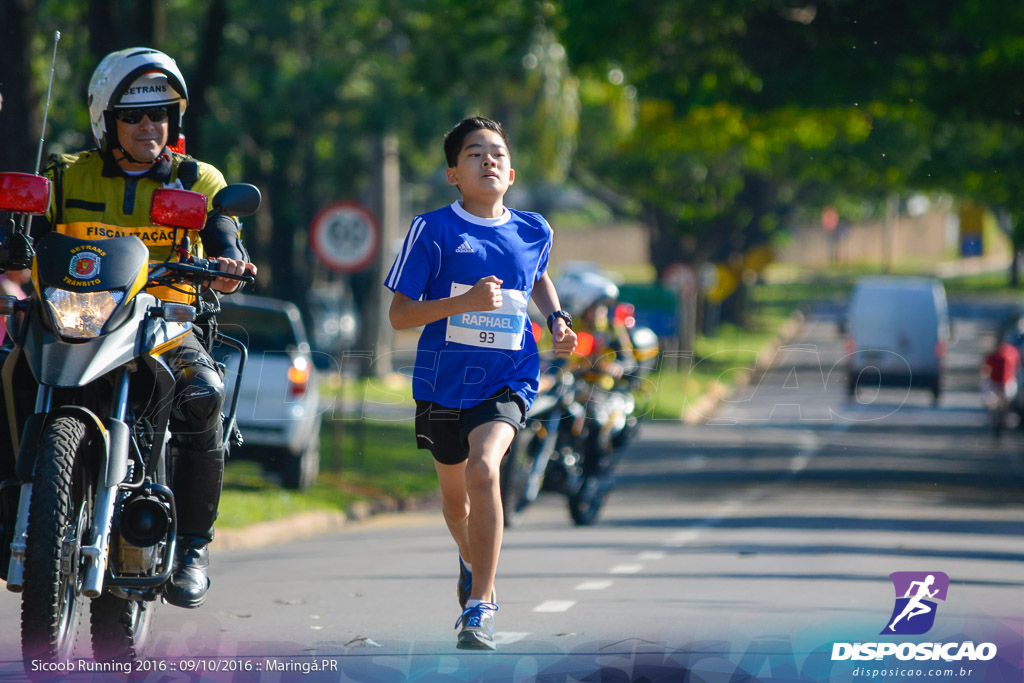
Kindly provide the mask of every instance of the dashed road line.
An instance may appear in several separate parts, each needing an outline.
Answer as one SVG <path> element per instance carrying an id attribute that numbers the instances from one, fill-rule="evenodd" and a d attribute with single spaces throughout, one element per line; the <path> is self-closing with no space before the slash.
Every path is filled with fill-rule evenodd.
<path id="1" fill-rule="evenodd" d="M 644 566 L 643 564 L 620 564 L 612 567 L 608 572 L 612 574 L 634 574 L 643 570 Z"/>
<path id="2" fill-rule="evenodd" d="M 533 608 L 532 612 L 551 613 L 558 613 L 566 611 L 576 604 L 577 601 L 571 600 L 550 600 L 544 602 Z"/>
<path id="3" fill-rule="evenodd" d="M 652 561 L 664 559 L 667 554 L 663 551 L 645 551 L 638 554 L 638 559 L 644 561 Z"/>
<path id="4" fill-rule="evenodd" d="M 663 545 L 665 547 L 680 547 L 696 540 L 700 535 L 701 531 L 697 529 L 690 529 L 675 534 L 666 541 Z"/>
<path id="5" fill-rule="evenodd" d="M 610 580 L 594 580 L 581 583 L 576 586 L 574 590 L 587 590 L 591 591 L 598 590 L 604 590 L 612 586 L 614 582 Z"/>

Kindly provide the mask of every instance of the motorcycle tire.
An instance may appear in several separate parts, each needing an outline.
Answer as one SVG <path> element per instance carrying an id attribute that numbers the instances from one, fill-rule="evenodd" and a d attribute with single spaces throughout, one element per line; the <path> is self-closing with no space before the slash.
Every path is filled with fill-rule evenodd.
<path id="1" fill-rule="evenodd" d="M 589 526 L 595 524 L 608 492 L 607 477 L 597 473 L 588 473 L 581 476 L 573 491 L 569 492 L 568 503 L 571 516 L 576 526 Z"/>
<path id="2" fill-rule="evenodd" d="M 106 592 L 90 602 L 90 627 L 94 656 L 98 662 L 133 662 L 138 660 L 144 652 L 151 630 L 155 603 L 125 599 Z"/>
<path id="3" fill-rule="evenodd" d="M 36 468 L 30 507 L 21 618 L 22 652 L 27 672 L 39 671 L 38 662 L 57 663 L 69 661 L 73 655 L 78 628 L 86 605 L 80 591 L 81 546 L 89 529 L 92 512 L 92 482 L 83 459 L 77 456 L 86 439 L 86 424 L 75 417 L 61 416 L 50 423 L 43 432 L 36 455 Z"/>
<path id="4" fill-rule="evenodd" d="M 523 521 L 525 509 L 530 505 L 525 496 L 533 461 L 530 456 L 531 444 L 535 443 L 532 432 L 528 429 L 518 435 L 503 459 L 500 468 L 500 488 L 504 526 L 509 529 L 517 526 Z"/>
<path id="5" fill-rule="evenodd" d="M 588 526 L 595 523 L 611 487 L 615 456 L 608 443 L 603 440 L 599 430 L 592 430 L 586 434 L 581 455 L 581 474 L 568 491 L 568 503 L 571 517 L 577 526 Z"/>

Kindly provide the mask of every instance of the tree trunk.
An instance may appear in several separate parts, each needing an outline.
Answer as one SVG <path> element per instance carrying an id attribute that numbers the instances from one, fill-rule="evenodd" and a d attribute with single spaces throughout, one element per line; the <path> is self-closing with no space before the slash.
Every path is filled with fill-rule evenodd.
<path id="1" fill-rule="evenodd" d="M 389 322 L 388 311 L 391 300 L 382 283 L 390 265 L 388 246 L 394 238 L 400 236 L 399 216 L 400 198 L 399 152 L 397 133 L 389 132 L 383 134 L 378 143 L 380 150 L 376 186 L 375 209 L 381 232 L 380 247 L 376 258 L 366 273 L 360 275 L 365 276 L 363 297 L 361 303 L 361 319 L 360 337 L 357 348 L 366 354 L 360 368 L 362 377 L 381 377 L 393 371 L 390 353 L 394 334 Z"/>
<path id="2" fill-rule="evenodd" d="M 644 223 L 648 229 L 650 262 L 655 268 L 659 278 L 668 265 L 679 262 L 693 264 L 696 258 L 696 245 L 692 237 L 681 233 L 670 218 L 656 207 L 648 204 L 644 209 Z"/>
<path id="3" fill-rule="evenodd" d="M 36 3 L 29 0 L 20 2 L 4 2 L 0 18 L 0 97 L 0 171 L 31 172 L 35 170 L 35 162 L 41 119 L 35 114 L 39 109 L 39 91 L 32 79 L 30 39 L 36 31 L 35 15 Z"/>
<path id="4" fill-rule="evenodd" d="M 207 8 L 196 65 L 188 80 L 189 96 L 189 103 L 184 125 L 187 139 L 187 151 L 201 159 L 203 154 L 202 137 L 202 123 L 210 111 L 205 94 L 218 82 L 220 61 L 223 45 L 223 31 L 228 19 L 226 4 L 224 0 L 211 0 Z"/>
<path id="5" fill-rule="evenodd" d="M 87 24 L 89 40 L 89 50 L 94 59 L 92 63 L 97 64 L 107 54 L 116 50 L 132 46 L 123 44 L 119 36 L 125 32 L 120 31 L 120 26 L 115 23 L 115 17 L 118 13 L 111 0 L 89 0 L 88 20 Z"/>

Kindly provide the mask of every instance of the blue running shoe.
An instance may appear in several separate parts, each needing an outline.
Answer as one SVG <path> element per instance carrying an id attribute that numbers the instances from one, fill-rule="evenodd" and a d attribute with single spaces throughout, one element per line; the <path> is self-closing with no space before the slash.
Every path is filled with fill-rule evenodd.
<path id="1" fill-rule="evenodd" d="M 461 609 L 465 609 L 467 602 L 470 597 L 472 589 L 472 573 L 466 567 L 460 555 L 459 559 L 460 569 L 460 573 L 457 586 L 457 594 Z"/>
<path id="2" fill-rule="evenodd" d="M 493 603 L 483 602 L 471 607 L 465 608 L 455 625 L 457 629 L 461 623 L 462 628 L 458 636 L 457 649 L 482 650 L 495 650 L 493 632 L 494 612 L 498 610 L 498 606 Z"/>

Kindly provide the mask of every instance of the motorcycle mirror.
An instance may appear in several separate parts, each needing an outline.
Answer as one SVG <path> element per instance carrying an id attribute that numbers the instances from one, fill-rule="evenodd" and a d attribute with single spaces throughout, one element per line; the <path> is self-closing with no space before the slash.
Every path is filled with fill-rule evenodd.
<path id="1" fill-rule="evenodd" d="M 0 173 L 0 211 L 12 213 L 41 215 L 46 213 L 49 207 L 50 189 L 50 181 L 43 176 L 25 173 L 9 172 Z"/>
<path id="2" fill-rule="evenodd" d="M 201 193 L 179 189 L 161 188 L 154 191 L 152 198 L 150 210 L 150 219 L 153 224 L 190 230 L 201 230 L 205 224 L 207 212 L 207 197 Z"/>
<path id="3" fill-rule="evenodd" d="M 242 217 L 253 215 L 259 208 L 261 204 L 261 193 L 254 185 L 241 183 L 226 186 L 215 194 L 212 201 L 213 209 L 209 215 L 226 215 Z"/>

